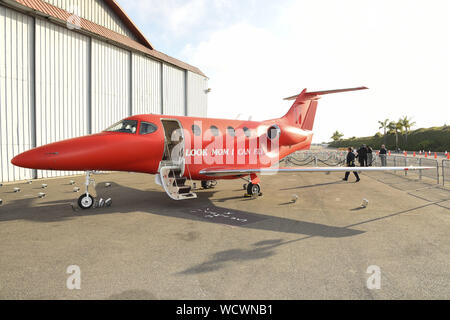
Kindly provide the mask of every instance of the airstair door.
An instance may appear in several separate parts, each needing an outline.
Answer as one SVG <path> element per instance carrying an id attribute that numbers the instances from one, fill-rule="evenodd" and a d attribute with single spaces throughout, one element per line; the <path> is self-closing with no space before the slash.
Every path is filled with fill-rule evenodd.
<path id="1" fill-rule="evenodd" d="M 184 158 L 185 149 L 184 136 L 181 124 L 178 120 L 168 119 L 162 119 L 161 121 L 164 128 L 165 135 L 164 154 L 159 166 L 159 173 L 156 177 L 156 183 L 161 185 L 169 196 L 171 199 L 178 200 L 195 199 L 197 195 L 191 191 L 192 187 L 185 184 L 187 179 L 184 175 L 185 167 L 185 156 Z"/>
<path id="2" fill-rule="evenodd" d="M 184 136 L 183 130 L 181 125 L 178 120 L 168 119 L 161 119 L 164 128 L 165 136 L 164 153 L 162 161 L 167 164 L 171 166 L 178 166 L 183 176 L 184 172 L 185 159 L 184 155 L 185 151 Z"/>

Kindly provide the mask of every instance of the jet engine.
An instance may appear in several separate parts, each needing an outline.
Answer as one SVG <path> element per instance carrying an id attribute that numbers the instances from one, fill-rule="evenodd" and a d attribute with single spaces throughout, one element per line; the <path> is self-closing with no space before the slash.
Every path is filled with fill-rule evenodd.
<path id="1" fill-rule="evenodd" d="M 294 145 L 304 141 L 308 139 L 308 135 L 305 131 L 300 128 L 292 126 L 286 126 L 281 133 L 280 138 L 280 145 Z"/>

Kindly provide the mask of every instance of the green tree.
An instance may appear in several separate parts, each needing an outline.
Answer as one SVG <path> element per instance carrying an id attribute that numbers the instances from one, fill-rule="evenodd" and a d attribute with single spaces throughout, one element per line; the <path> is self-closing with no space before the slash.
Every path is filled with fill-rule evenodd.
<path id="1" fill-rule="evenodd" d="M 405 141 L 405 148 L 406 148 L 408 141 L 408 135 L 410 131 L 410 129 L 417 123 L 410 120 L 413 120 L 411 119 L 410 119 L 406 116 L 402 117 L 404 118 L 399 119 L 399 122 L 404 129 Z"/>
<path id="2" fill-rule="evenodd" d="M 389 129 L 389 125 L 390 121 L 389 119 L 385 119 L 384 121 L 378 121 L 379 125 L 380 125 L 379 129 L 383 129 L 383 133 L 384 137 L 383 139 L 385 146 L 387 142 L 387 133 Z"/>
<path id="3" fill-rule="evenodd" d="M 396 149 L 397 151 L 399 147 L 398 136 L 398 135 L 403 133 L 403 125 L 399 122 L 392 121 L 388 123 L 389 132 L 390 134 L 394 134 L 395 136 L 395 141 Z"/>
<path id="4" fill-rule="evenodd" d="M 331 138 L 333 141 L 337 141 L 341 140 L 341 138 L 345 135 L 336 130 L 333 134 Z"/>

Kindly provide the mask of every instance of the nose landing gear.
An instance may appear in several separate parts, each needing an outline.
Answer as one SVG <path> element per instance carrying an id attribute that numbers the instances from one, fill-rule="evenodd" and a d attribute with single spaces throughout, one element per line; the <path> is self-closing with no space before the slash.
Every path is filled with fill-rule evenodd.
<path id="1" fill-rule="evenodd" d="M 94 203 L 94 198 L 89 194 L 85 194 L 81 196 L 80 197 L 78 200 L 78 204 L 81 209 L 86 210 L 92 208 L 92 207 Z"/>
<path id="2" fill-rule="evenodd" d="M 94 198 L 89 194 L 89 190 L 88 189 L 90 184 L 93 183 L 95 186 L 95 181 L 90 177 L 92 173 L 93 172 L 89 171 L 86 174 L 86 180 L 85 184 L 86 190 L 84 194 L 80 196 L 78 200 L 78 204 L 81 209 L 86 210 L 92 208 L 94 204 Z"/>

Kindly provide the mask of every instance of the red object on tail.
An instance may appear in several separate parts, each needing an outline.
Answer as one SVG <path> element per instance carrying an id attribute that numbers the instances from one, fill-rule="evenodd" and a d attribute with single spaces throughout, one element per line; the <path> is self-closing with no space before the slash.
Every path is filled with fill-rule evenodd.
<path id="1" fill-rule="evenodd" d="M 355 88 L 343 89 L 320 91 L 314 92 L 307 92 L 307 89 L 304 89 L 300 94 L 283 99 L 286 100 L 296 100 L 283 118 L 287 121 L 289 125 L 298 125 L 303 130 L 313 131 L 313 129 L 318 103 L 317 101 L 321 95 L 353 91 L 369 89 L 366 87 L 359 87 Z"/>

